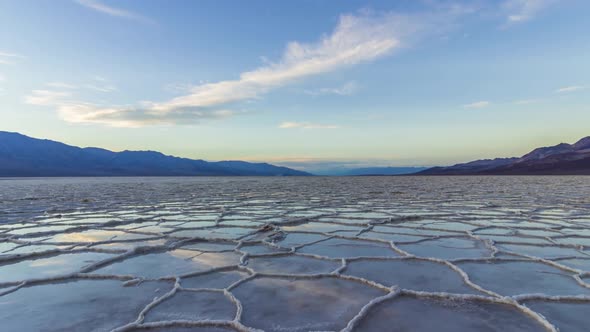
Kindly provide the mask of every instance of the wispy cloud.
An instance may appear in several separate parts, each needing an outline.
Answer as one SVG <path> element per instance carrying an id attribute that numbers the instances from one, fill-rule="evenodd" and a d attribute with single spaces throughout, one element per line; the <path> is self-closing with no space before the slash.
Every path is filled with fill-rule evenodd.
<path id="1" fill-rule="evenodd" d="M 62 98 L 70 97 L 72 93 L 60 91 L 46 90 L 34 90 L 31 94 L 25 97 L 25 102 L 29 104 L 35 105 L 48 106 L 52 106 L 60 103 L 64 99 Z"/>
<path id="2" fill-rule="evenodd" d="M 216 110 L 200 114 L 195 114 L 194 112 L 184 111 L 176 112 L 167 117 L 162 117 L 151 112 L 146 108 L 121 105 L 108 106 L 76 100 L 70 91 L 40 90 L 34 90 L 29 95 L 24 98 L 25 103 L 33 105 L 54 107 L 61 118 L 66 121 L 71 123 L 90 124 L 88 123 L 101 124 L 116 127 L 134 128 L 151 125 L 168 125 L 180 123 L 194 123 L 199 120 L 204 119 L 215 119 L 226 118 L 235 114 L 236 112 L 228 110 Z"/>
<path id="3" fill-rule="evenodd" d="M 272 90 L 279 88 L 295 81 L 376 60 L 389 55 L 402 48 L 408 46 L 427 35 L 438 34 L 450 27 L 453 20 L 465 12 L 454 7 L 437 13 L 408 14 L 364 12 L 357 14 L 342 15 L 332 33 L 324 36 L 314 43 L 289 42 L 280 59 L 274 63 L 269 61 L 259 68 L 241 73 L 238 79 L 196 85 L 185 94 L 164 102 L 143 102 L 138 105 L 124 107 L 114 106 L 96 106 L 81 102 L 65 101 L 55 104 L 64 120 L 72 122 L 100 123 L 116 126 L 161 124 L 197 122 L 201 119 L 224 117 L 236 113 L 232 110 L 236 103 L 257 99 Z M 347 93 L 351 87 L 346 88 L 339 93 Z"/>
<path id="4" fill-rule="evenodd" d="M 323 37 L 319 42 L 308 44 L 296 42 L 289 42 L 281 59 L 277 62 L 268 64 L 255 70 L 242 73 L 239 79 L 199 85 L 193 88 L 189 94 L 175 98 L 167 102 L 154 104 L 154 109 L 163 112 L 167 112 L 176 108 L 197 107 L 212 107 L 229 103 L 256 98 L 272 90 L 299 79 L 328 72 L 366 62 L 388 55 L 402 45 L 401 39 L 406 35 L 418 29 L 418 24 L 411 21 L 408 17 L 393 15 L 343 15 L 340 19 L 339 23 L 331 35 Z"/>
<path id="5" fill-rule="evenodd" d="M 47 86 L 54 89 L 66 90 L 74 90 L 83 89 L 106 93 L 112 92 L 117 90 L 116 86 L 109 84 L 81 84 L 79 85 L 68 83 L 58 81 L 46 83 L 46 87 Z"/>
<path id="6" fill-rule="evenodd" d="M 525 99 L 521 100 L 517 100 L 513 102 L 516 105 L 527 105 L 541 102 L 543 100 L 539 99 Z"/>
<path id="7" fill-rule="evenodd" d="M 545 9 L 551 5 L 557 2 L 556 0 L 507 0 L 503 3 L 503 7 L 506 12 L 507 17 L 506 18 L 508 24 L 512 24 L 524 22 L 530 20 L 536 16 L 539 12 Z"/>
<path id="8" fill-rule="evenodd" d="M 0 51 L 0 57 L 12 57 L 21 58 L 24 56 L 14 53 L 7 52 L 1 51 Z"/>
<path id="9" fill-rule="evenodd" d="M 578 85 L 574 86 L 569 86 L 560 88 L 554 91 L 557 93 L 566 93 L 578 91 L 587 89 L 589 87 L 587 86 L 583 86 Z"/>
<path id="10" fill-rule="evenodd" d="M 78 86 L 62 82 L 55 81 L 57 82 L 50 82 L 46 84 L 48 87 L 60 89 L 78 89 Z"/>
<path id="11" fill-rule="evenodd" d="M 24 56 L 14 53 L 2 51 L 0 51 L 0 64 L 9 65 L 15 64 L 17 60 L 25 58 L 24 57 Z"/>
<path id="12" fill-rule="evenodd" d="M 114 7 L 107 5 L 100 1 L 96 0 L 74 0 L 79 4 L 93 10 L 110 16 L 117 17 L 139 21 L 146 23 L 154 23 L 151 19 L 136 13 L 126 10 Z"/>
<path id="13" fill-rule="evenodd" d="M 358 85 L 355 81 L 350 81 L 339 87 L 331 88 L 323 88 L 312 90 L 304 90 L 305 93 L 313 96 L 330 95 L 338 95 L 342 96 L 351 95 L 355 93 L 358 89 Z"/>
<path id="14" fill-rule="evenodd" d="M 465 108 L 468 109 L 476 109 L 483 108 L 487 107 L 491 105 L 491 102 L 487 101 L 480 101 L 476 102 L 470 103 L 462 106 Z"/>
<path id="15" fill-rule="evenodd" d="M 308 122 L 282 122 L 278 127 L 282 129 L 292 129 L 296 128 L 305 129 L 336 129 L 340 127 L 338 125 L 320 124 Z"/>
<path id="16" fill-rule="evenodd" d="M 116 91 L 116 87 L 112 85 L 100 85 L 102 86 L 90 84 L 87 84 L 83 86 L 84 88 L 100 92 L 102 92 L 106 93 Z"/>

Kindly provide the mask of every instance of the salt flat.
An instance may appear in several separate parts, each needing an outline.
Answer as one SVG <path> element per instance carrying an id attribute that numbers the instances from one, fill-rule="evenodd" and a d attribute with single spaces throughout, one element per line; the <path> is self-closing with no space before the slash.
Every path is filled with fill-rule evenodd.
<path id="1" fill-rule="evenodd" d="M 590 177 L 372 177 L 338 178 L 309 177 L 301 178 L 112 178 L 0 179 L 0 331 L 447 331 L 588 331 L 590 314 Z"/>

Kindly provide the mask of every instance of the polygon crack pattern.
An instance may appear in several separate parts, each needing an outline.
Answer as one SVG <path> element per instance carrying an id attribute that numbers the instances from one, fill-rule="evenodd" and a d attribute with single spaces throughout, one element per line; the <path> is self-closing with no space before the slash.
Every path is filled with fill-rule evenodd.
<path id="1" fill-rule="evenodd" d="M 0 319 L 3 331 L 66 330 L 121 331 L 350 331 L 455 330 L 584 331 L 589 323 L 590 291 L 590 177 L 386 177 L 308 178 L 139 178 L 2 180 L 0 195 Z"/>

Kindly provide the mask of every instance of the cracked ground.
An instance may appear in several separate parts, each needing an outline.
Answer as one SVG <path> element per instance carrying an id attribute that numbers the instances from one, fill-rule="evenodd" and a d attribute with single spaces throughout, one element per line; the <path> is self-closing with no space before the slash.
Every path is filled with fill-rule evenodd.
<path id="1" fill-rule="evenodd" d="M 0 181 L 0 331 L 509 331 L 588 331 L 590 318 L 590 177 L 366 177 L 334 178 L 173 178 L 33 179 Z"/>

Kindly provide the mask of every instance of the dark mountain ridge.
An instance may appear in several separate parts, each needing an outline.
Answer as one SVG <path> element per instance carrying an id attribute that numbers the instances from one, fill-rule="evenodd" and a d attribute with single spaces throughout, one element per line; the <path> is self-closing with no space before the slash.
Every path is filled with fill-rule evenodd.
<path id="1" fill-rule="evenodd" d="M 95 147 L 81 148 L 50 140 L 33 138 L 17 133 L 6 132 L 0 131 L 0 176 L 7 177 L 50 176 L 297 176 L 310 175 L 309 173 L 263 163 L 252 163 L 240 161 L 227 161 L 211 162 L 170 156 L 154 151 L 129 151 L 115 152 Z"/>
<path id="2" fill-rule="evenodd" d="M 521 157 L 480 160 L 446 167 L 434 167 L 415 174 L 420 175 L 590 175 L 590 136 L 584 138 L 573 144 L 561 143 L 554 146 L 537 148 Z"/>

